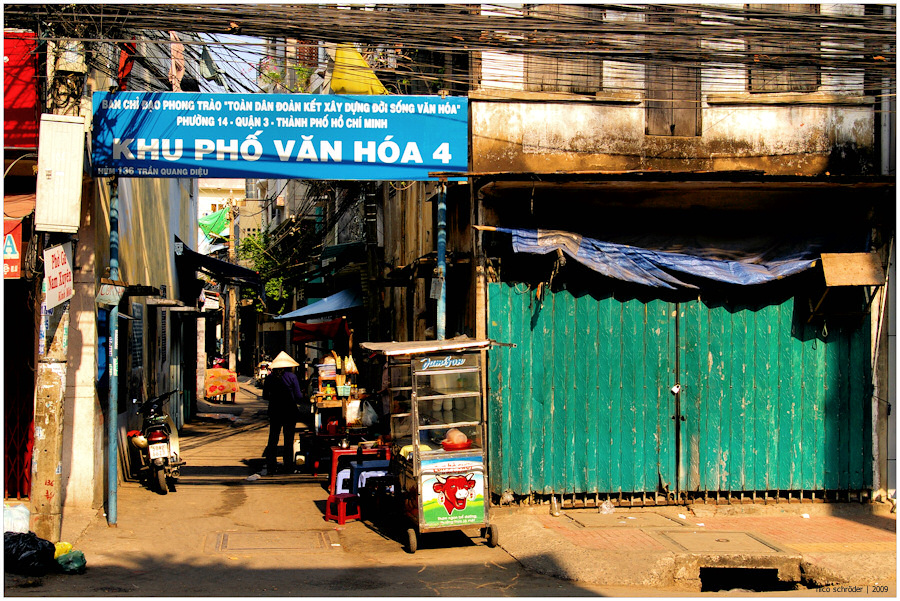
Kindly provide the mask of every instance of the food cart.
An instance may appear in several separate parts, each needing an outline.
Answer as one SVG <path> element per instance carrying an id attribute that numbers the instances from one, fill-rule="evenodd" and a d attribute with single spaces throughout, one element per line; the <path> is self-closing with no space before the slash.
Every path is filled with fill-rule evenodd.
<path id="1" fill-rule="evenodd" d="M 482 387 L 482 351 L 491 347 L 492 341 L 460 337 L 448 340 L 381 343 L 362 343 L 362 348 L 385 355 L 390 377 L 390 418 L 393 470 L 396 475 L 405 514 L 413 524 L 407 531 L 410 553 L 416 552 L 419 535 L 427 532 L 480 529 L 480 534 L 492 548 L 498 544 L 497 526 L 490 523 L 485 420 L 486 408 Z"/>

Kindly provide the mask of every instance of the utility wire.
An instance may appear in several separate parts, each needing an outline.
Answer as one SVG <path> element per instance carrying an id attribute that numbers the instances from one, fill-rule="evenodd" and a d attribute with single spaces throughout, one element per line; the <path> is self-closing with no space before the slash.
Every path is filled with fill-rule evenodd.
<path id="1" fill-rule="evenodd" d="M 871 14 L 885 7 L 849 7 L 830 5 L 811 13 L 782 12 L 774 5 L 742 9 L 719 5 L 559 5 L 555 11 L 543 7 L 527 10 L 475 5 L 377 6 L 370 10 L 344 10 L 335 6 L 303 5 L 97 5 L 8 5 L 5 9 L 6 25 L 21 26 L 42 21 L 50 33 L 75 37 L 97 32 L 107 36 L 134 30 L 177 30 L 189 21 L 195 31 L 213 35 L 224 33 L 336 43 L 351 41 L 367 47 L 397 52 L 398 69 L 375 64 L 377 75 L 402 77 L 434 66 L 408 59 L 417 52 L 457 54 L 467 60 L 473 53 L 490 51 L 540 60 L 563 59 L 552 86 L 585 76 L 578 61 L 618 61 L 621 76 L 640 73 L 645 65 L 685 64 L 722 66 L 722 73 L 712 74 L 725 84 L 737 77 L 724 72 L 726 67 L 818 68 L 842 74 L 850 68 L 892 74 L 895 66 L 895 18 L 889 14 Z M 419 73 L 433 83 L 467 85 L 468 75 Z M 279 44 L 266 46 L 257 39 L 243 47 L 261 60 Z M 184 40 L 185 47 L 213 42 Z M 222 48 L 234 49 L 235 42 L 222 42 Z M 168 38 L 155 43 L 169 44 Z"/>

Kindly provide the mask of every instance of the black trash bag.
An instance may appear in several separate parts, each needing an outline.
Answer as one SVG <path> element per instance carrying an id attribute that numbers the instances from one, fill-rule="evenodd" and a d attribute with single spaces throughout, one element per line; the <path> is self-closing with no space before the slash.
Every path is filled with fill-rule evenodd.
<path id="1" fill-rule="evenodd" d="M 49 541 L 40 538 L 33 532 L 22 533 L 4 532 L 4 547 L 5 569 L 8 572 L 22 575 L 35 576 L 42 576 L 51 571 L 55 571 L 58 565 L 55 559 L 55 545 Z"/>

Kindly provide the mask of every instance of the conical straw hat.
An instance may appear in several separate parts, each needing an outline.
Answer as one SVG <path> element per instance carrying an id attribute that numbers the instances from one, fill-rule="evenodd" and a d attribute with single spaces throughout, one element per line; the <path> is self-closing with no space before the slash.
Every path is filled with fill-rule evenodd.
<path id="1" fill-rule="evenodd" d="M 274 369 L 279 368 L 283 368 L 296 367 L 300 364 L 297 362 L 285 352 L 282 350 L 270 364 L 270 368 Z"/>

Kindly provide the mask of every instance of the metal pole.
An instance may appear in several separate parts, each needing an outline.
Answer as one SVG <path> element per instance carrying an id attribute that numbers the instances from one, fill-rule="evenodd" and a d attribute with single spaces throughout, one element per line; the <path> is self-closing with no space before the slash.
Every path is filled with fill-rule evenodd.
<path id="1" fill-rule="evenodd" d="M 446 226 L 446 182 L 441 181 L 440 190 L 438 197 L 437 220 L 438 233 L 437 238 L 437 268 L 440 290 L 437 302 L 437 311 L 436 340 L 444 340 L 446 335 L 446 287 L 445 283 L 446 263 L 446 243 L 447 239 Z"/>
<path id="2" fill-rule="evenodd" d="M 109 349 L 109 385 L 107 431 L 108 443 L 108 485 L 109 493 L 107 513 L 108 526 L 115 527 L 117 523 L 117 492 L 118 426 L 117 422 L 118 408 L 118 303 L 110 310 L 109 325 L 109 337 L 108 341 Z M 118 221 L 118 179 L 114 176 L 111 180 L 109 221 L 110 225 L 109 256 L 110 278 L 114 281 L 119 280 L 119 244 Z"/>
<path id="3" fill-rule="evenodd" d="M 237 285 L 233 284 L 227 287 L 228 315 L 227 325 L 228 331 L 225 338 L 228 343 L 228 370 L 237 373 L 237 357 L 239 341 L 238 299 L 240 294 L 240 289 Z M 229 226 L 229 234 L 228 259 L 230 263 L 236 264 L 236 246 L 237 230 L 236 225 L 238 208 L 234 199 L 230 197 L 228 203 L 230 221 Z M 236 393 L 231 393 L 231 402 L 236 403 Z"/>

